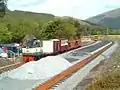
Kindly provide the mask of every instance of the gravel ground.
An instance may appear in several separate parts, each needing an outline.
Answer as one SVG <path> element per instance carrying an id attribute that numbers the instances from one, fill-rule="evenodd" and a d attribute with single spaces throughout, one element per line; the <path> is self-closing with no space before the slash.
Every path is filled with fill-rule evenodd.
<path id="1" fill-rule="evenodd" d="M 87 75 L 84 79 L 83 77 L 83 80 L 80 82 L 79 83 L 73 90 L 85 90 L 85 89 L 87 85 L 91 84 L 97 73 L 99 73 L 100 70 L 99 69 L 101 68 L 105 65 L 105 61 L 103 61 L 105 60 L 101 61 L 99 65 L 95 66 Z"/>
<path id="2" fill-rule="evenodd" d="M 0 67 L 11 64 L 15 63 L 14 62 L 8 59 L 2 58 L 0 58 Z"/>
<path id="3" fill-rule="evenodd" d="M 16 58 L 9 58 L 9 59 L 6 59 L 6 58 L 0 58 L 0 67 L 8 66 L 8 65 L 16 64 L 16 63 L 21 62 L 23 63 L 22 61 L 22 59 L 21 59 L 22 57 L 21 56 Z M 4 72 L 5 71 L 11 70 L 14 69 L 18 67 L 21 65 L 15 66 L 15 67 L 14 66 L 6 69 L 7 69 L 3 70 L 1 68 L 0 73 Z M 83 45 L 84 47 L 89 46 L 95 44 L 95 43 L 92 42 L 83 43 Z M 60 55 L 58 55 L 59 57 Z M 74 51 L 74 50 L 71 50 Z M 97 42 L 96 42 L 97 43 Z M 82 47 L 83 48 L 83 47 Z M 70 51 L 69 52 L 70 52 Z M 67 52 L 68 53 L 68 52 Z"/>
<path id="4" fill-rule="evenodd" d="M 10 58 L 12 59 L 0 58 L 0 67 L 2 67 L 8 65 L 13 64 L 17 62 L 21 62 L 21 57 L 19 57 L 15 59 L 13 58 L 14 59 Z M 88 45 L 90 44 L 88 43 L 84 43 L 83 46 Z M 78 60 L 77 58 L 75 61 Z M 94 48 L 96 48 L 95 46 Z M 84 54 L 83 52 L 82 54 Z M 102 45 L 102 44 L 101 43 L 101 45 Z M 84 50 L 84 52 L 85 52 L 85 51 Z M 72 58 L 71 57 L 71 59 L 72 59 Z M 70 61 L 71 61 L 71 60 L 70 59 Z"/>
<path id="5" fill-rule="evenodd" d="M 68 78 L 64 80 L 62 81 L 64 82 L 61 82 L 56 85 L 54 85 L 56 86 L 51 89 L 49 90 L 73 90 L 74 86 L 75 88 L 76 86 L 79 82 L 83 80 L 83 79 L 90 71 L 90 70 L 98 64 L 99 64 L 101 60 L 105 59 L 104 55 L 105 57 L 106 56 L 111 53 L 112 50 L 110 48 L 109 51 L 107 49 L 103 54 L 102 52 L 103 55 L 101 55 L 96 58 L 89 63 L 85 66 L 79 70 L 77 72 L 73 73 L 73 75 Z M 78 90 L 80 90 L 79 88 Z"/>
<path id="6" fill-rule="evenodd" d="M 81 49 L 79 49 L 73 52 L 66 54 L 68 55 L 62 56 L 69 61 L 70 63 L 71 61 L 71 63 L 76 61 L 80 59 L 80 58 L 85 56 L 86 55 L 92 54 L 90 53 L 105 45 L 108 43 L 109 43 L 109 41 L 103 40 L 102 41 L 94 45 Z"/>
<path id="7" fill-rule="evenodd" d="M 42 58 L 42 60 L 27 63 L 20 67 L 11 71 L 1 74 L 0 75 L 0 90 L 25 90 L 29 88 L 31 88 L 28 90 L 32 90 L 33 86 L 34 86 L 38 85 L 36 83 L 42 84 L 41 83 L 46 81 L 44 80 L 47 80 L 57 74 L 58 74 L 64 70 L 71 66 L 71 63 L 70 63 L 66 60 L 63 58 L 56 56 L 49 56 L 45 58 Z M 15 84 L 17 85 L 14 85 Z"/>
<path id="8" fill-rule="evenodd" d="M 107 59 L 102 60 L 102 61 L 89 72 L 86 77 L 84 77 L 82 81 L 78 83 L 78 85 L 72 90 L 85 90 L 86 86 L 90 85 L 93 81 L 94 80 L 96 79 L 96 75 L 97 77 L 102 71 L 103 73 L 103 69 L 104 71 L 106 67 L 107 68 L 106 62 L 107 63 L 112 61 L 108 61 L 112 53 L 114 52 L 117 47 L 117 44 L 115 44 L 112 49 L 111 49 L 107 52 L 111 52 L 109 56 L 109 58 L 108 57 L 108 56 L 107 54 L 105 58 L 107 58 Z M 111 64 L 110 62 L 109 64 Z"/>
<path id="9" fill-rule="evenodd" d="M 21 57 L 16 57 L 18 58 L 10 58 L 8 59 L 4 58 L 0 58 L 0 73 L 2 73 L 6 71 L 12 70 L 22 65 L 23 64 L 25 63 L 23 62 L 22 61 Z"/>
<path id="10" fill-rule="evenodd" d="M 0 67 L 2 67 L 8 65 L 13 64 L 17 62 L 22 62 L 21 57 L 16 57 L 18 58 L 8 58 L 10 59 L 6 58 L 0 58 Z"/>
<path id="11" fill-rule="evenodd" d="M 6 58 L 0 58 L 0 67 L 2 67 L 8 65 L 15 64 L 17 62 L 22 62 L 21 55 L 20 57 L 14 58 L 8 58 L 10 59 Z M 82 44 L 84 45 L 83 46 L 89 45 L 90 44 L 94 42 L 86 42 Z"/>
<path id="12" fill-rule="evenodd" d="M 34 85 L 36 83 L 41 82 L 41 80 L 39 81 L 28 81 L 30 80 L 24 81 L 11 79 L 6 77 L 5 79 L 1 80 L 0 81 L 1 81 L 0 84 L 1 87 L 0 90 L 9 90 L 9 87 L 11 87 L 11 90 L 18 90 L 16 89 L 17 87 L 18 88 L 18 84 L 20 88 L 19 90 L 25 90 L 22 88 L 28 88 L 28 84 L 30 86 Z M 95 50 L 100 47 L 108 43 L 107 41 L 102 41 L 102 42 L 97 44 L 97 48 L 96 45 L 93 46 L 89 49 L 88 47 L 86 51 L 86 47 L 84 51 L 84 48 L 83 50 L 85 53 L 88 52 L 93 52 L 91 51 Z M 86 72 L 89 72 L 89 70 L 87 70 L 88 66 L 87 65 L 85 69 L 86 69 L 85 71 L 83 67 L 82 73 L 85 73 L 83 74 L 82 75 L 84 75 L 79 77 L 82 79 L 82 77 L 85 76 Z M 76 52 L 79 53 L 81 52 L 83 56 L 82 57 L 84 56 L 82 50 L 79 50 Z M 17 85 L 14 87 L 16 87 L 16 88 L 15 88 L 13 89 L 12 85 L 14 85 L 17 81 Z M 80 56 L 82 55 L 77 55 L 71 54 L 76 57 L 76 56 Z M 73 80 L 72 84 L 74 81 L 74 80 L 79 81 L 77 78 L 77 80 L 75 79 L 71 79 Z M 62 90 L 71 90 L 69 89 L 59 89 Z M 96 61 L 94 62 L 92 63 L 99 63 Z M 93 64 L 89 65 L 93 67 L 90 68 L 95 67 L 91 65 Z M 75 61 L 74 59 L 73 61 L 69 61 L 71 62 Z M 81 72 L 80 70 L 80 74 L 78 75 L 81 75 Z M 25 84 L 26 82 L 27 84 L 27 85 Z M 1 88 L 4 87 L 4 89 Z M 32 82 L 34 83 L 31 83 Z M 22 85 L 24 86 L 21 86 Z"/>
<path id="13" fill-rule="evenodd" d="M 29 87 L 34 85 L 34 84 L 38 82 L 38 80 L 21 80 L 13 79 L 6 77 L 2 80 L 1 81 L 3 82 L 0 82 L 0 90 L 19 90 L 17 89 L 21 90 L 25 90 L 25 88 L 29 88 Z M 21 88 L 21 86 L 22 86 L 22 87 Z"/>

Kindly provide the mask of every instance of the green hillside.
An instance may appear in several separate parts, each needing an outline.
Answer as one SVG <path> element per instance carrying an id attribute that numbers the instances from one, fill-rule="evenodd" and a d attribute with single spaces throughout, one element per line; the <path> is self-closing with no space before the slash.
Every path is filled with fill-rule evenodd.
<path id="1" fill-rule="evenodd" d="M 26 35 L 31 34 L 36 34 L 34 35 L 39 36 L 40 31 L 42 26 L 43 26 L 43 24 L 48 22 L 50 20 L 54 19 L 55 16 L 51 14 L 39 13 L 27 12 L 23 11 L 19 11 L 15 10 L 16 11 L 11 11 L 7 10 L 6 15 L 5 14 L 4 18 L 0 18 L 0 42 L 8 43 L 9 42 L 20 42 Z"/>
<path id="2" fill-rule="evenodd" d="M 35 35 L 37 39 L 50 39 L 55 38 L 62 39 L 60 38 L 73 39 L 80 38 L 81 36 L 86 35 L 89 33 L 94 34 L 99 34 L 103 33 L 103 29 L 105 28 L 101 28 L 101 26 L 97 24 L 91 23 L 87 21 L 81 20 L 76 18 L 65 16 L 67 17 L 57 17 L 51 14 L 39 13 L 28 12 L 22 11 L 10 11 L 8 10 L 4 18 L 0 18 L 0 43 L 6 43 L 17 42 L 21 42 L 25 40 L 26 40 L 26 36 L 33 35 Z M 97 29 L 97 33 L 96 31 Z M 102 33 L 101 31 L 102 29 Z"/>
<path id="3" fill-rule="evenodd" d="M 87 21 L 92 22 L 94 23 L 103 25 L 110 28 L 120 29 L 120 8 L 117 9 L 113 10 L 112 10 L 108 12 L 102 13 L 104 14 L 97 15 L 93 17 L 88 18 Z"/>
<path id="4" fill-rule="evenodd" d="M 54 18 L 55 16 L 51 14 L 39 13 L 27 12 L 23 11 L 19 11 L 15 10 L 16 11 L 7 11 L 5 16 L 3 20 L 3 22 L 11 22 L 9 23 L 14 22 L 15 22 L 15 23 L 20 21 L 23 20 L 28 21 L 41 22 L 46 22 Z"/>

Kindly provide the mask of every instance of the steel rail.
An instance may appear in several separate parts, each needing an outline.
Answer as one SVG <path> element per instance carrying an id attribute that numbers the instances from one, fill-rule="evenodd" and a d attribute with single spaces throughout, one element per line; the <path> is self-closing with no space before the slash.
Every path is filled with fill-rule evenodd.
<path id="1" fill-rule="evenodd" d="M 4 71 L 10 70 L 12 70 L 10 69 L 15 67 L 16 68 L 22 65 L 23 64 L 25 63 L 17 62 L 17 63 L 4 66 L 0 67 L 0 73 Z M 81 49 L 84 48 L 88 47 L 96 43 L 92 43 L 87 46 L 86 45 L 82 47 L 81 48 Z M 71 51 L 73 51 L 72 49 Z M 69 50 L 68 52 L 70 52 Z"/>
<path id="2" fill-rule="evenodd" d="M 64 79 L 70 75 L 83 67 L 94 59 L 102 53 L 113 45 L 113 43 L 110 44 L 99 51 L 94 53 L 94 54 L 89 57 L 88 57 L 85 59 L 70 67 L 66 70 L 55 76 L 48 80 L 42 84 L 37 86 L 37 87 L 34 88 L 34 90 L 47 90 L 51 88 L 59 82 Z"/>
<path id="3" fill-rule="evenodd" d="M 18 63 L 8 65 L 1 67 L 0 68 L 0 72 L 2 72 L 10 69 L 11 68 L 16 67 L 16 68 L 24 63 L 20 62 L 16 62 Z"/>

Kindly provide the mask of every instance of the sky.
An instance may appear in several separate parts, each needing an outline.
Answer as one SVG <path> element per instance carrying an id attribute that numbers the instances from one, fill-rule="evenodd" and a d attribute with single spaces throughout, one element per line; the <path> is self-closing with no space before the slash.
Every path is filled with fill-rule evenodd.
<path id="1" fill-rule="evenodd" d="M 8 0 L 8 8 L 11 10 L 19 10 L 35 12 L 42 13 L 47 13 L 54 14 L 56 16 L 70 16 L 81 19 L 85 19 L 102 13 L 104 12 L 118 8 L 120 8 L 120 0 Z"/>

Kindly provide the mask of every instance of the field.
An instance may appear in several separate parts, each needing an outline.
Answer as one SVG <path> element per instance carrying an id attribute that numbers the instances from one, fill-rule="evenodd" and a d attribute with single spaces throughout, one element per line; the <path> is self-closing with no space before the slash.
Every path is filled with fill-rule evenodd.
<path id="1" fill-rule="evenodd" d="M 119 45 L 118 46 L 116 50 L 111 57 L 106 60 L 105 59 L 102 63 L 101 61 L 101 64 L 92 70 L 92 73 L 94 70 L 94 75 L 92 76 L 92 80 L 88 83 L 85 85 L 85 90 L 120 90 L 120 36 L 111 35 L 109 36 L 105 39 L 114 40 L 112 41 L 116 40 Z"/>

